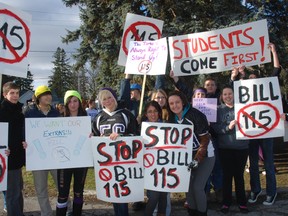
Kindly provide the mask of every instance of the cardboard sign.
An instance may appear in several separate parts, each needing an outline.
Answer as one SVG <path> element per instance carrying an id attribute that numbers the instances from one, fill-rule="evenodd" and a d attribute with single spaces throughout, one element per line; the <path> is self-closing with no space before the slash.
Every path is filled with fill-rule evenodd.
<path id="1" fill-rule="evenodd" d="M 167 43 L 166 38 L 161 38 L 163 39 L 152 41 L 130 41 L 127 63 L 125 69 L 125 73 L 128 74 L 145 75 L 143 74 L 150 75 L 158 75 L 165 74 L 166 70 L 166 66 L 168 53 Z"/>
<path id="2" fill-rule="evenodd" d="M 281 122 L 280 116 L 283 112 L 281 94 L 278 79 L 277 77 L 267 77 L 269 78 L 264 78 L 244 80 L 234 82 L 234 89 L 235 111 L 235 117 L 237 121 L 237 131 L 236 133 L 237 139 L 255 139 L 268 138 L 284 136 L 284 124 L 282 120 Z"/>
<path id="3" fill-rule="evenodd" d="M 92 148 L 94 159 L 94 165 L 96 185 L 96 190 L 97 198 L 106 202 L 121 203 L 144 201 L 144 180 L 143 157 L 143 146 L 142 137 L 136 137 L 123 137 L 114 141 L 107 137 L 92 137 Z"/>
<path id="4" fill-rule="evenodd" d="M 93 156 L 91 150 L 91 140 L 89 136 L 91 132 L 91 120 L 90 116 L 85 116 L 81 117 L 69 117 L 47 118 L 25 118 L 25 127 L 26 141 L 28 144 L 26 151 L 26 170 L 37 170 L 58 169 L 65 168 L 88 167 L 93 166 Z"/>
<path id="5" fill-rule="evenodd" d="M 31 15 L 23 12 L 4 4 L 0 3 L 0 36 L 2 40 L 0 51 L 0 59 L 1 73 L 13 76 L 23 77 L 27 77 L 27 68 L 28 62 L 26 58 L 28 54 L 30 47 L 30 31 L 29 26 L 31 22 Z"/>
<path id="6" fill-rule="evenodd" d="M 5 150 L 8 149 L 8 123 L 5 123 L 1 122 L 0 125 L 1 136 L 0 147 L 0 191 L 6 191 L 7 189 L 7 179 L 8 165 L 7 161 L 8 161 L 7 157 L 5 153 Z"/>
<path id="7" fill-rule="evenodd" d="M 238 66 L 242 64 L 246 66 L 256 65 L 266 63 L 271 61 L 270 52 L 267 46 L 269 42 L 267 23 L 266 19 L 258 21 L 222 29 L 205 32 L 172 37 L 169 37 L 169 47 L 171 64 L 171 68 L 173 69 L 175 76 L 183 76 L 212 73 L 230 70 L 235 66 Z"/>
<path id="8" fill-rule="evenodd" d="M 204 114 L 205 114 L 206 118 L 207 118 L 208 122 L 216 122 L 217 118 L 217 98 L 193 98 L 192 104 L 194 108 L 198 109 L 200 111 Z"/>
<path id="9" fill-rule="evenodd" d="M 168 192 L 188 192 L 190 179 L 190 171 L 188 171 L 188 164 L 192 161 L 193 145 L 193 125 L 172 124 L 162 123 L 142 122 L 141 135 L 143 137 L 145 150 L 144 152 L 145 182 L 145 189 Z"/>
<path id="10" fill-rule="evenodd" d="M 118 65 L 126 66 L 126 62 L 128 53 L 129 43 L 131 41 L 149 41 L 156 40 L 161 38 L 163 24 L 164 22 L 160 20 L 147 17 L 133 14 L 129 13 L 127 13 L 124 29 L 122 39 L 120 51 L 118 61 Z"/>

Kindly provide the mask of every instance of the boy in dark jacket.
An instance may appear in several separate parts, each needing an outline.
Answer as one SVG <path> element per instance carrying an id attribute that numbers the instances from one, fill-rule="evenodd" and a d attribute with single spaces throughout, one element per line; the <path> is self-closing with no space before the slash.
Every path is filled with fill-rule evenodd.
<path id="1" fill-rule="evenodd" d="M 7 191 L 6 195 L 7 211 L 7 216 L 23 215 L 23 197 L 22 193 L 23 187 L 22 168 L 25 163 L 25 151 L 22 144 L 23 138 L 24 116 L 22 113 L 22 105 L 19 101 L 19 95 L 20 89 L 14 82 L 8 82 L 3 85 L 3 93 L 4 99 L 1 104 L 0 109 L 0 122 L 8 122 L 9 127 L 8 132 L 8 145 L 10 152 L 8 159 Z"/>

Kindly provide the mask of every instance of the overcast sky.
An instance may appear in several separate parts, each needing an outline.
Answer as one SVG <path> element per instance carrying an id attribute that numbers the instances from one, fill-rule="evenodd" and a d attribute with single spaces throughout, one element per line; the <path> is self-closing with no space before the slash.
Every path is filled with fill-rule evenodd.
<path id="1" fill-rule="evenodd" d="M 28 55 L 28 62 L 30 65 L 30 69 L 35 79 L 34 88 L 41 84 L 47 84 L 47 78 L 51 75 L 51 71 L 53 67 L 52 61 L 54 60 L 52 57 L 58 47 L 63 48 L 66 52 L 68 57 L 79 47 L 79 43 L 75 43 L 67 45 L 61 42 L 61 37 L 65 36 L 67 32 L 66 29 L 73 31 L 80 26 L 79 11 L 77 6 L 70 8 L 65 6 L 62 2 L 62 0 L 0 0 L 0 2 L 15 8 L 31 15 L 32 17 L 32 21 L 30 26 L 31 36 L 31 42 L 30 51 Z M 69 62 L 73 62 L 72 57 Z"/>

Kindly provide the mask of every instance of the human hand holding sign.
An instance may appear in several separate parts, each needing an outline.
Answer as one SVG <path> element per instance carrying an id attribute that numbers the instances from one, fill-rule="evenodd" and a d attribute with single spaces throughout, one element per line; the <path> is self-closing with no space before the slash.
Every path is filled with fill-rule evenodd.
<path id="1" fill-rule="evenodd" d="M 236 120 L 232 120 L 229 125 L 229 127 L 228 125 L 229 130 L 235 129 L 234 128 L 237 122 Z"/>

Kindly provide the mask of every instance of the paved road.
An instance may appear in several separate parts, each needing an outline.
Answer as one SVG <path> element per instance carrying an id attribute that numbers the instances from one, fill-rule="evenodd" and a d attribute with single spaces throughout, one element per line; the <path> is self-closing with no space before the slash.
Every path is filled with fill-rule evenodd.
<path id="1" fill-rule="evenodd" d="M 259 197 L 258 203 L 251 205 L 251 203 L 248 207 L 250 211 L 247 215 L 250 216 L 281 216 L 288 215 L 288 188 L 282 188 L 278 190 L 278 194 L 276 202 L 273 206 L 265 206 L 261 203 L 265 200 L 265 196 Z M 112 205 L 101 201 L 95 201 L 91 200 L 93 201 L 85 202 L 84 208 L 82 216 L 113 216 L 113 209 Z M 40 216 L 39 207 L 36 197 L 25 197 L 25 216 Z M 183 201 L 179 202 L 173 199 L 172 200 L 172 209 L 171 216 L 183 216 L 188 215 L 186 210 L 183 207 Z M 211 216 L 225 215 L 219 211 L 219 204 L 212 202 L 208 202 L 208 209 L 208 215 Z M 232 216 L 243 215 L 239 211 L 236 205 L 235 206 L 231 206 L 230 211 L 226 216 L 234 215 Z M 135 212 L 130 207 L 130 216 L 144 216 L 143 210 Z M 0 200 L 0 215 L 6 216 L 3 210 L 3 200 Z M 51 198 L 52 207 L 56 206 L 56 198 Z"/>

